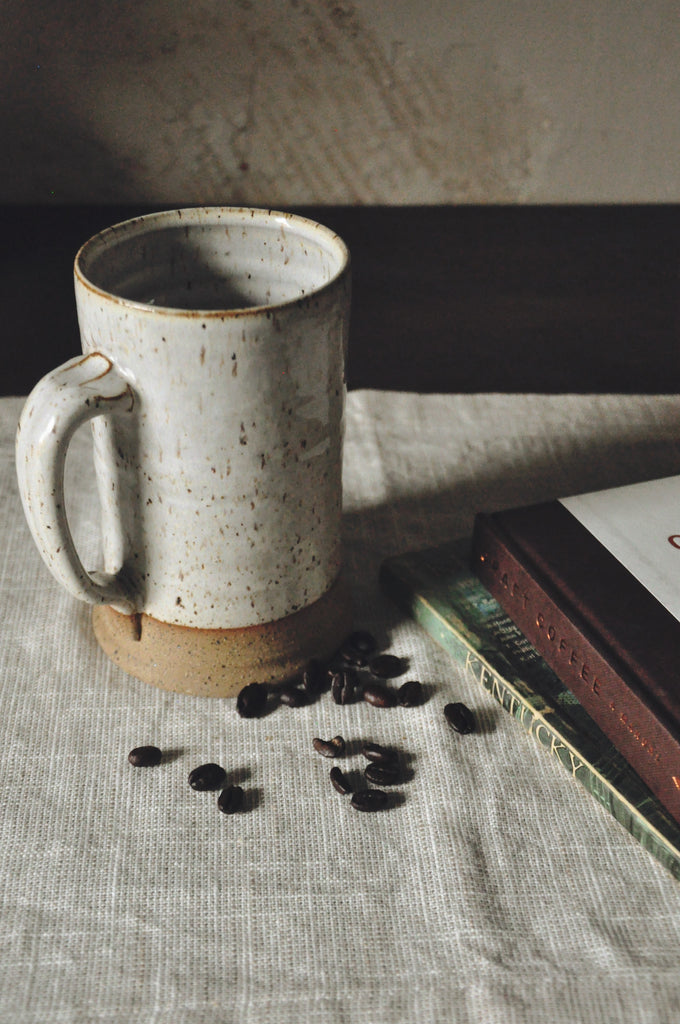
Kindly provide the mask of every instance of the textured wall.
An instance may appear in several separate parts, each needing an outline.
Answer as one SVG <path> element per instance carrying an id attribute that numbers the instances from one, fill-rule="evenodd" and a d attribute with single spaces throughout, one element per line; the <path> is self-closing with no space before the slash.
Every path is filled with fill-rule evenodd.
<path id="1" fill-rule="evenodd" d="M 276 205 L 307 203 L 616 202 L 677 201 L 680 197 L 680 6 L 673 2 L 622 2 L 462 0 L 389 0 L 357 3 L 295 0 L 161 0 L 77 3 L 66 0 L 4 0 L 0 44 L 0 202 L 258 203 Z"/>

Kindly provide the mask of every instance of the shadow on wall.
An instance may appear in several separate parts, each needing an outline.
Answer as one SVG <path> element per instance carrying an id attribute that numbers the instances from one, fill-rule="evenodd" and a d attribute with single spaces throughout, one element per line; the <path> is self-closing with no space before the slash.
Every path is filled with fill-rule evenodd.
<path id="1" fill-rule="evenodd" d="M 102 18 L 103 5 L 90 5 L 85 18 L 83 9 L 71 4 L 51 5 L 12 2 L 4 12 L 5 34 L 0 46 L 0 85 L 4 102 L 0 111 L 0 130 L 4 145 L 0 149 L 0 198 L 9 203 L 43 203 L 84 202 L 93 190 L 104 203 L 121 196 L 134 194 L 136 170 L 126 151 L 126 139 L 108 136 L 96 118 L 94 81 L 109 74 L 109 91 L 114 97 L 122 82 L 115 72 L 115 61 L 123 45 L 122 28 L 113 16 L 117 11 L 112 5 L 107 19 Z"/>
<path id="2" fill-rule="evenodd" d="M 0 86 L 5 102 L 1 128 L 8 143 L 0 157 L 0 202 L 23 202 L 277 205 L 475 202 L 516 202 L 532 192 L 531 177 L 548 143 L 545 112 L 515 70 L 502 71 L 491 57 L 488 36 L 473 27 L 474 41 L 464 43 L 467 10 L 455 23 L 445 12 L 433 10 L 415 26 L 395 13 L 327 0 L 308 4 L 293 0 L 237 0 L 224 6 L 201 0 L 188 6 L 178 0 L 151 0 L 147 3 L 34 4 L 11 0 L 3 12 L 6 33 L 0 43 Z"/>

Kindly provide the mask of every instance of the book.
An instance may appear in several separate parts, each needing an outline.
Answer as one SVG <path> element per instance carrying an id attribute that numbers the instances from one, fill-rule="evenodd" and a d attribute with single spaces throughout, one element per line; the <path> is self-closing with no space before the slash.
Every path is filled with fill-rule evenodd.
<path id="1" fill-rule="evenodd" d="M 678 653 L 680 649 L 680 560 L 672 521 L 680 522 L 680 476 L 476 516 L 472 542 L 472 568 L 489 591 L 676 821 L 680 821 L 680 688 L 678 684 Z"/>
<path id="2" fill-rule="evenodd" d="M 675 876 L 680 879 L 680 827 L 510 618 L 470 569 L 471 545 L 468 538 L 420 551 L 404 553 L 387 559 L 381 564 L 380 581 L 385 592 L 406 612 L 496 701 L 576 780 L 649 852 Z"/>

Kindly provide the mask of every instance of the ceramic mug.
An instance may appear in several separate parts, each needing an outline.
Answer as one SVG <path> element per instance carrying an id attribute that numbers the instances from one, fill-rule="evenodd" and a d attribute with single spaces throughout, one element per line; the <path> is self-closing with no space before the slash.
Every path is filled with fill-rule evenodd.
<path id="1" fill-rule="evenodd" d="M 85 243 L 75 258 L 75 292 L 83 353 L 42 378 L 25 402 L 17 434 L 17 470 L 24 509 L 34 540 L 54 576 L 76 597 L 93 605 L 94 632 L 105 653 L 134 676 L 175 691 L 231 696 L 249 681 L 272 682 L 293 677 L 311 657 L 329 656 L 352 626 L 341 556 L 342 454 L 350 281 L 349 253 L 336 233 L 304 217 L 255 209 L 201 208 L 151 214 L 110 227 Z M 85 571 L 75 548 L 64 509 L 64 463 L 71 436 L 87 419 L 92 421 L 95 469 L 102 516 L 103 571 Z"/>

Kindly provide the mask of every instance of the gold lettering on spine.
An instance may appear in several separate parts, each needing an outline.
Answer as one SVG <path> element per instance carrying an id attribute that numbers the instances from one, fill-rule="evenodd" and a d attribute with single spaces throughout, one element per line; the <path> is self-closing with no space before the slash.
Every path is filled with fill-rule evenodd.
<path id="1" fill-rule="evenodd" d="M 533 736 L 556 758 L 564 765 L 566 762 L 562 752 L 566 752 L 569 767 L 572 777 L 576 778 L 578 770 L 587 766 L 575 753 L 570 746 L 565 743 L 538 717 L 538 713 L 519 699 L 498 676 L 490 671 L 472 651 L 466 651 L 465 670 L 500 704 L 514 717 L 518 719 L 528 733 Z M 676 784 L 680 789 L 680 777 Z M 546 706 L 546 711 L 552 710 Z"/>
<path id="2" fill-rule="evenodd" d="M 475 674 L 474 670 L 479 663 L 480 665 L 479 659 L 475 658 L 469 650 L 466 654 L 466 659 L 464 668 L 466 673 L 472 674 L 475 679 L 477 678 Z"/>
<path id="3" fill-rule="evenodd" d="M 574 752 L 553 734 L 549 751 L 563 763 L 563 759 L 560 755 L 559 751 L 566 751 L 570 764 L 572 777 L 576 777 L 576 772 L 580 767 L 584 767 L 584 763 L 576 758 Z"/>
<path id="4" fill-rule="evenodd" d="M 493 676 L 491 678 L 492 687 L 490 691 L 493 697 L 502 705 L 504 704 L 505 688 L 502 687 L 497 677 Z"/>
<path id="5" fill-rule="evenodd" d="M 533 731 L 533 735 L 538 739 L 541 744 L 547 748 L 550 748 L 550 741 L 552 738 L 552 734 L 545 724 L 541 721 L 537 721 L 534 726 Z M 543 733 L 545 733 L 545 740 L 543 737 Z"/>
<path id="6" fill-rule="evenodd" d="M 509 704 L 506 705 L 510 713 L 513 717 L 516 717 L 516 710 L 519 705 L 522 709 L 522 714 L 526 708 L 521 704 L 517 697 L 506 690 L 506 696 L 509 700 Z M 523 719 L 521 714 L 520 716 L 520 721 Z"/>

